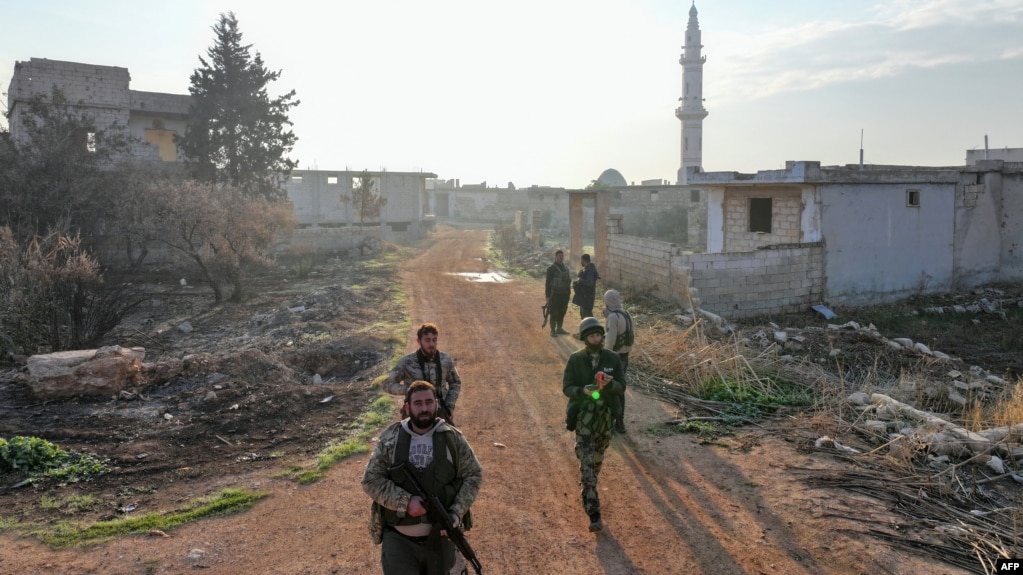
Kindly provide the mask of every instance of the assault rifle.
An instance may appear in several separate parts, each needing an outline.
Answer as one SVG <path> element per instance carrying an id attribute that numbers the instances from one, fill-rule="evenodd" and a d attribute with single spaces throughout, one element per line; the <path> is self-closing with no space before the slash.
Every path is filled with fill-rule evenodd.
<path id="1" fill-rule="evenodd" d="M 542 328 L 546 326 L 548 322 L 549 314 L 549 306 L 546 304 L 542 306 L 543 322 L 541 326 Z"/>
<path id="2" fill-rule="evenodd" d="M 433 522 L 438 523 L 446 532 L 447 536 L 461 554 L 472 566 L 477 575 L 482 575 L 482 566 L 460 527 L 455 527 L 450 515 L 439 498 L 435 495 L 429 493 L 423 485 L 419 478 L 418 473 L 407 460 L 399 464 L 395 464 L 389 470 L 391 477 L 400 478 L 402 473 L 408 478 L 408 482 L 414 487 L 415 491 L 414 495 L 420 496 L 426 503 L 429 516 Z"/>

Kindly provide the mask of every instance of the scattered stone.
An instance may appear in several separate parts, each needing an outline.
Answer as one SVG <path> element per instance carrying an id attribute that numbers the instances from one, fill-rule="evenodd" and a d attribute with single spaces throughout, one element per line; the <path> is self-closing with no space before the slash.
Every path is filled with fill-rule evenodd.
<path id="1" fill-rule="evenodd" d="M 992 455 L 985 465 L 991 469 L 996 473 L 1000 475 L 1005 474 L 1005 469 L 1004 462 L 999 456 Z"/>
<path id="2" fill-rule="evenodd" d="M 850 394 L 847 400 L 850 404 L 860 406 L 869 405 L 871 404 L 869 395 L 864 392 L 861 391 Z"/>

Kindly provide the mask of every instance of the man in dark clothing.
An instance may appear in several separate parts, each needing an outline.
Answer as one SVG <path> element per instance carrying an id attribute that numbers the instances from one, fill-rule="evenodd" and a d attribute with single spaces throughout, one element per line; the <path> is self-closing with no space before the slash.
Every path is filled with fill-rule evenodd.
<path id="1" fill-rule="evenodd" d="M 555 252 L 555 260 L 547 269 L 545 287 L 546 302 L 550 316 L 550 335 L 554 337 L 569 333 L 563 329 L 563 321 L 566 314 L 571 292 L 571 280 L 570 273 L 564 262 L 564 252 L 560 249 Z"/>
<path id="2" fill-rule="evenodd" d="M 593 316 L 593 307 L 595 302 L 596 282 L 600 277 L 595 266 L 592 262 L 589 254 L 582 254 L 581 259 L 582 268 L 578 273 L 578 278 L 573 284 L 575 292 L 572 302 L 580 308 L 580 315 L 582 319 L 588 318 Z"/>
<path id="3" fill-rule="evenodd" d="M 590 520 L 589 529 L 593 533 L 603 529 L 597 483 L 605 452 L 610 442 L 614 416 L 612 409 L 615 399 L 623 392 L 625 381 L 619 356 L 612 351 L 603 348 L 604 329 L 599 320 L 590 317 L 583 320 L 579 326 L 579 337 L 585 344 L 584 348 L 570 355 L 565 367 L 563 378 L 563 392 L 569 399 L 569 413 L 576 412 L 574 430 L 576 435 L 575 452 L 580 462 L 583 507 Z"/>

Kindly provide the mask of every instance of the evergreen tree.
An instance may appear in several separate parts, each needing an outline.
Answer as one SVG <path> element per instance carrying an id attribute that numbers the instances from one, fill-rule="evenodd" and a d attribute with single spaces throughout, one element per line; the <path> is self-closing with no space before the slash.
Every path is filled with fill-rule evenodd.
<path id="1" fill-rule="evenodd" d="M 215 44 L 207 52 L 208 60 L 200 56 L 201 67 L 195 70 L 191 76 L 190 92 L 193 99 L 184 136 L 176 139 L 191 167 L 193 177 L 210 183 L 225 184 L 239 189 L 248 196 L 276 200 L 283 199 L 285 195 L 282 185 L 298 162 L 287 157 L 298 138 L 289 128 L 292 124 L 287 112 L 299 104 L 294 90 L 271 100 L 267 86 L 279 78 L 281 71 L 272 72 L 267 70 L 258 51 L 253 57 L 250 52 L 251 45 L 244 45 L 234 12 L 221 15 L 213 29 L 216 36 Z"/>

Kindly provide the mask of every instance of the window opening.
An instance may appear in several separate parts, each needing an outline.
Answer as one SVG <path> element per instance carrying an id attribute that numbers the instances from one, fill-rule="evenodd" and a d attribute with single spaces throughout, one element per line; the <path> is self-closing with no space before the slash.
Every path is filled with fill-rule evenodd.
<path id="1" fill-rule="evenodd" d="M 749 207 L 749 227 L 751 232 L 771 233 L 772 223 L 772 198 L 750 198 Z"/>

